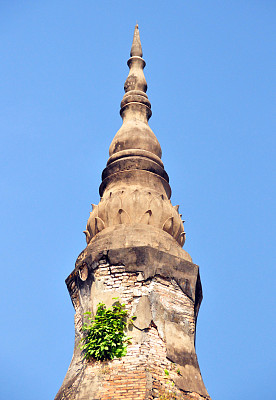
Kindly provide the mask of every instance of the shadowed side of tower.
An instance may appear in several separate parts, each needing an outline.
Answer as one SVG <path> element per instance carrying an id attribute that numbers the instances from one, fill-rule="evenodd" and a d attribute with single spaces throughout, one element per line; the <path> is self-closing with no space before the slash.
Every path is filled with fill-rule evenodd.
<path id="1" fill-rule="evenodd" d="M 193 263 L 189 254 L 182 249 L 185 241 L 183 222 L 176 206 L 170 202 L 171 190 L 168 177 L 161 159 L 162 154 L 160 144 L 148 124 L 151 113 L 151 105 L 146 93 L 147 85 L 143 71 L 145 66 L 140 39 L 138 25 L 136 25 L 128 64 L 129 73 L 124 86 L 125 94 L 122 100 L 120 113 L 123 121 L 110 146 L 107 167 L 103 170 L 100 191 L 101 200 L 97 206 L 93 204 L 85 232 L 87 246 L 77 259 L 75 268 L 66 280 L 67 285 L 75 311 L 75 344 L 73 357 L 65 378 L 55 400 L 106 400 L 129 399 L 135 400 L 154 399 L 205 399 L 209 397 L 201 377 L 194 345 L 197 313 L 202 299 L 202 292 L 198 266 Z M 109 307 L 114 303 L 114 297 L 125 303 L 129 316 L 137 316 L 134 324 L 128 327 L 128 335 L 133 338 L 127 348 L 127 353 L 124 357 L 106 361 L 86 360 L 79 346 L 83 333 L 84 313 L 88 311 L 95 315 L 98 303 L 102 302 Z"/>

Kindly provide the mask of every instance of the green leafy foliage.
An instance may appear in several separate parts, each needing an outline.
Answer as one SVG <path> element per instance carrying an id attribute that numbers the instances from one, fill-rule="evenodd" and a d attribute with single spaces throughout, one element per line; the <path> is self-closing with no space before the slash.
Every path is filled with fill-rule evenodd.
<path id="1" fill-rule="evenodd" d="M 94 359 L 100 361 L 107 360 L 111 360 L 116 357 L 120 358 L 126 355 L 127 350 L 127 346 L 130 342 L 130 337 L 126 336 L 125 331 L 128 321 L 127 316 L 127 312 L 125 309 L 125 305 L 118 301 L 110 308 L 106 308 L 105 303 L 99 303 L 97 307 L 98 308 L 94 319 L 91 315 L 91 311 L 86 313 L 88 322 L 83 325 L 84 336 L 82 340 L 83 343 L 80 348 L 84 351 L 84 355 L 87 360 Z M 129 320 L 131 322 L 133 318 Z"/>

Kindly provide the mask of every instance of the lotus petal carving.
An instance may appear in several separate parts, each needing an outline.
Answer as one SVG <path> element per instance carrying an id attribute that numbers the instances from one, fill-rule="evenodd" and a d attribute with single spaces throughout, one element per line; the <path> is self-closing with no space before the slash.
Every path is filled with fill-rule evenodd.
<path id="1" fill-rule="evenodd" d="M 88 244 L 99 232 L 108 227 L 115 226 L 121 224 L 144 224 L 151 225 L 163 230 L 175 238 L 178 243 L 183 247 L 185 240 L 185 236 L 183 224 L 178 210 L 180 206 L 172 206 L 171 202 L 161 194 L 157 192 L 147 190 L 143 188 L 126 188 L 105 192 L 98 205 L 92 205 L 93 209 L 88 220 L 85 232 Z"/>

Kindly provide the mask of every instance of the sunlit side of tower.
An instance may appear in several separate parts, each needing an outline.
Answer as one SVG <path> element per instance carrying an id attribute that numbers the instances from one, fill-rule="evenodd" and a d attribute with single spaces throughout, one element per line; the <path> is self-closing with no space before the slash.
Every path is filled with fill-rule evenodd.
<path id="1" fill-rule="evenodd" d="M 65 281 L 75 310 L 75 344 L 73 357 L 63 383 L 54 400 L 105 400 L 130 399 L 134 400 L 155 399 L 210 399 L 202 380 L 194 346 L 197 315 L 202 298 L 202 292 L 198 266 L 193 263 L 189 254 L 181 248 L 185 242 L 184 225 L 177 207 L 170 204 L 171 190 L 168 177 L 161 159 L 162 152 L 159 142 L 148 124 L 151 113 L 151 105 L 146 93 L 147 85 L 143 71 L 145 66 L 140 39 L 138 25 L 136 25 L 128 64 L 129 73 L 124 86 L 125 94 L 122 100 L 120 113 L 123 121 L 110 146 L 107 165 L 102 174 L 102 182 L 99 189 L 101 198 L 98 205 L 93 205 L 85 232 L 87 245 L 76 261 L 75 268 Z M 106 361 L 84 360 L 79 344 L 83 334 L 84 313 L 90 311 L 95 315 L 99 301 L 111 307 L 115 297 L 124 303 L 129 314 L 137 317 L 134 324 L 129 326 L 129 335 L 133 338 L 127 348 L 127 354 L 123 358 Z"/>

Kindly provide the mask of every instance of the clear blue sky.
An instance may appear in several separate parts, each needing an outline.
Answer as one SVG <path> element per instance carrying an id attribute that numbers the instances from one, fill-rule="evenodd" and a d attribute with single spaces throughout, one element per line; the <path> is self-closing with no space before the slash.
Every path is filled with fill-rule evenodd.
<path id="1" fill-rule="evenodd" d="M 173 204 L 178 204 L 186 222 L 187 240 L 185 248 L 200 267 L 204 297 L 198 320 L 197 351 L 204 382 L 213 400 L 276 400 L 275 335 L 275 184 L 276 2 L 272 0 L 255 0 L 141 1 L 1 0 L 0 5 L 0 55 L 1 209 L 1 231 L 0 236 L 2 268 L 1 303 L 1 367 L 0 400 L 52 400 L 61 385 L 72 356 L 74 335 L 73 309 L 64 281 L 73 269 L 76 258 L 85 245 L 84 229 L 92 204 L 99 201 L 98 189 L 101 172 L 107 160 L 109 144 L 121 124 L 119 107 L 128 70 L 127 64 L 134 26 L 138 19 L 145 60 L 147 64 L 145 71 L 153 113 L 150 123 L 162 146 L 164 163 L 170 178 Z"/>

